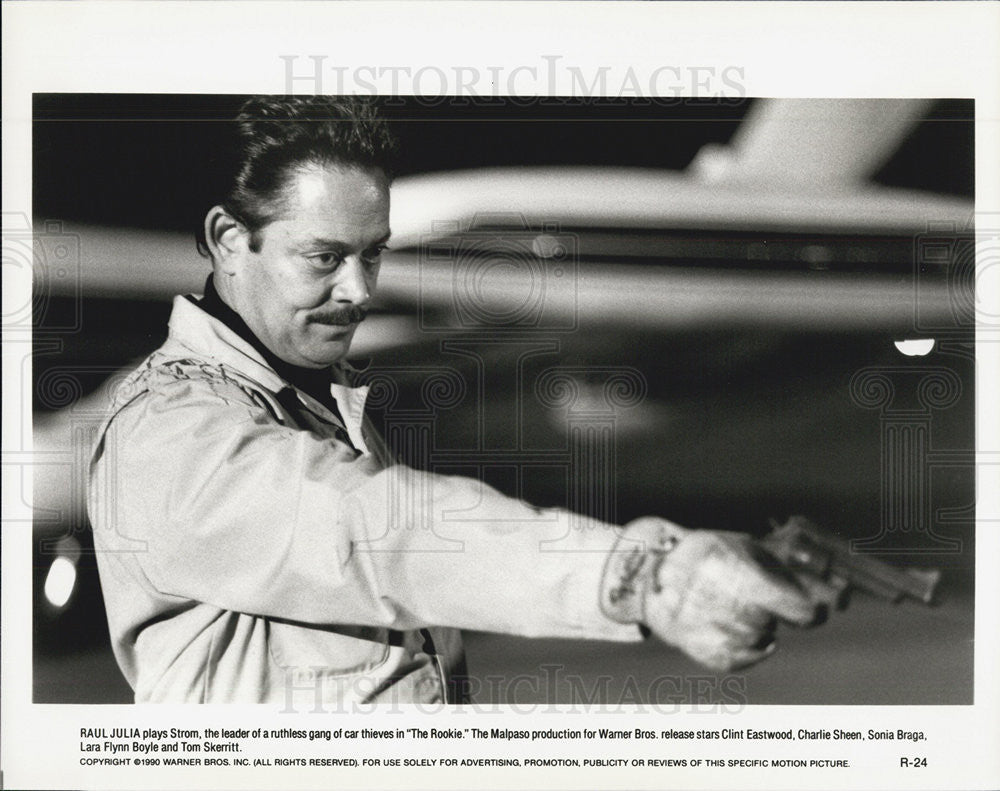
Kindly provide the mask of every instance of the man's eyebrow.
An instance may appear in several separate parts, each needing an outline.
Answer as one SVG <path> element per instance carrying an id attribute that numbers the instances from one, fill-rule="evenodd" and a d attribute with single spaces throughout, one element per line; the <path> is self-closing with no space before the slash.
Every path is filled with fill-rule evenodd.
<path id="1" fill-rule="evenodd" d="M 325 250 L 335 252 L 342 252 L 347 250 L 348 246 L 345 242 L 335 239 L 317 236 L 314 236 L 303 239 L 295 244 L 295 248 L 301 250 Z"/>
<path id="2" fill-rule="evenodd" d="M 297 247 L 304 249 L 320 249 L 341 252 L 351 249 L 349 244 L 338 239 L 331 239 L 324 236 L 313 236 L 300 242 Z M 365 247 L 373 247 L 387 242 L 392 235 L 392 231 L 387 231 L 384 236 L 380 237 Z"/>
<path id="3" fill-rule="evenodd" d="M 318 236 L 309 238 L 296 245 L 298 249 L 321 249 L 340 253 L 347 252 L 350 248 L 348 244 L 340 240 Z M 390 239 L 392 231 L 390 230 L 376 241 L 366 246 L 366 248 L 384 244 Z"/>

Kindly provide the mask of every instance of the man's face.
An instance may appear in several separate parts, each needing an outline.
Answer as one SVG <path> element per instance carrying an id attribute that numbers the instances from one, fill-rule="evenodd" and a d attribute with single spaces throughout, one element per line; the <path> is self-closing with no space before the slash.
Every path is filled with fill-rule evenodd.
<path id="1" fill-rule="evenodd" d="M 387 179 L 380 170 L 316 165 L 294 170 L 286 186 L 282 211 L 257 234 L 261 244 L 257 253 L 249 249 L 249 233 L 236 254 L 224 295 L 261 341 L 278 357 L 291 364 L 313 368 L 326 367 L 346 356 L 355 331 L 373 295 L 380 266 L 380 255 L 389 235 L 389 193 Z"/>

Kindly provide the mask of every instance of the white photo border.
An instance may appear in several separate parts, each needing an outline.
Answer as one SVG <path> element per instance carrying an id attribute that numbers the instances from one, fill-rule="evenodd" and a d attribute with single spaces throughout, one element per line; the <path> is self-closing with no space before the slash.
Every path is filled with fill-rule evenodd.
<path id="1" fill-rule="evenodd" d="M 791 3 L 787 2 L 587 3 L 260 2 L 43 2 L 3 4 L 3 212 L 31 214 L 31 97 L 33 93 L 285 93 L 288 58 L 323 57 L 324 80 L 372 66 L 396 67 L 384 74 L 361 72 L 378 93 L 407 92 L 421 67 L 436 66 L 451 80 L 457 66 L 498 73 L 523 95 L 570 93 L 573 75 L 561 67 L 547 80 L 546 58 L 587 69 L 610 67 L 613 86 L 631 69 L 642 78 L 671 66 L 698 89 L 734 91 L 751 97 L 948 97 L 976 99 L 976 215 L 1000 215 L 1000 5 L 993 3 Z M 838 774 L 737 769 L 721 774 L 629 768 L 614 776 L 569 770 L 508 772 L 436 770 L 262 769 L 253 775 L 223 771 L 130 774 L 79 766 L 79 728 L 87 726 L 172 728 L 200 723 L 272 721 L 275 728 L 289 726 L 288 717 L 266 716 L 256 707 L 54 706 L 31 703 L 30 508 L 10 492 L 19 465 L 30 464 L 30 384 L 21 378 L 31 336 L 4 331 L 4 436 L 2 784 L 19 788 L 209 788 L 328 787 L 333 779 L 339 787 L 584 787 L 871 788 L 994 788 L 999 785 L 1000 679 L 990 669 L 1000 666 L 1000 579 L 991 562 L 1000 555 L 1000 537 L 995 530 L 1000 494 L 996 465 L 982 464 L 977 489 L 975 705 L 971 706 L 909 707 L 759 707 L 758 722 L 824 727 L 831 721 L 891 727 L 931 723 L 936 736 L 923 750 L 932 763 L 923 773 L 882 770 L 864 763 Z M 977 334 L 977 450 L 981 457 L 1000 452 L 1000 417 L 984 406 L 998 401 L 999 348 L 995 338 Z M 473 716 L 456 712 L 423 719 L 418 715 L 390 718 L 389 724 L 468 727 Z M 988 316 L 1000 305 L 997 280 L 982 270 L 976 294 Z M 627 727 L 627 715 L 608 715 L 601 727 Z M 534 79 L 524 66 L 542 69 Z"/>

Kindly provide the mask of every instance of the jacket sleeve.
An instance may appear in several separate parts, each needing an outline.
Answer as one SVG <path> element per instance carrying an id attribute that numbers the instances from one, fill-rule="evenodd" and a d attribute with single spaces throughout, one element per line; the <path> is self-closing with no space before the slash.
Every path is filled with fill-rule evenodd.
<path id="1" fill-rule="evenodd" d="M 472 628 L 523 635 L 638 640 L 637 629 L 610 621 L 598 608 L 601 571 L 618 534 L 611 526 L 558 509 L 538 510 L 472 479 L 430 474 L 397 465 L 384 470 L 337 442 L 283 425 L 238 387 L 187 379 L 140 396 L 113 417 L 95 454 L 91 482 L 91 509 L 95 530 L 110 531 L 102 544 L 114 547 L 114 538 L 134 553 L 149 584 L 162 594 L 208 603 L 229 610 L 310 623 L 368 624 L 403 629 L 435 625 Z"/>

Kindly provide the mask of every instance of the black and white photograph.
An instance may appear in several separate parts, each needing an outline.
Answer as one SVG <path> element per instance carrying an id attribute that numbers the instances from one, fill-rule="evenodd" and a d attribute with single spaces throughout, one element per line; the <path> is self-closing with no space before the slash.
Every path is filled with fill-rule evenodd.
<path id="1" fill-rule="evenodd" d="M 990 787 L 1000 768 L 985 746 L 994 741 L 996 630 L 996 430 L 988 405 L 995 394 L 996 124 L 999 94 L 932 54 L 919 63 L 897 35 L 878 58 L 870 48 L 891 21 L 914 42 L 961 38 L 979 66 L 998 54 L 982 10 L 930 11 L 918 18 L 879 3 L 856 29 L 845 2 L 808 14 L 787 3 L 536 4 L 261 3 L 38 6 L 30 11 L 5 2 L 5 53 L 3 263 L 4 413 L 3 742 L 0 788 L 622 787 L 675 788 Z M 361 42 L 379 30 L 393 46 L 368 49 Z M 564 44 L 543 42 L 566 19 Z M 225 7 L 241 13 L 224 35 Z M 787 31 L 764 6 L 784 9 Z"/>
<path id="2" fill-rule="evenodd" d="M 347 703 L 971 703 L 974 543 L 973 103 L 967 100 L 520 100 L 37 94 L 35 98 L 33 221 L 44 278 L 35 279 L 33 371 L 35 447 L 74 461 L 35 472 L 35 702 Z"/>

